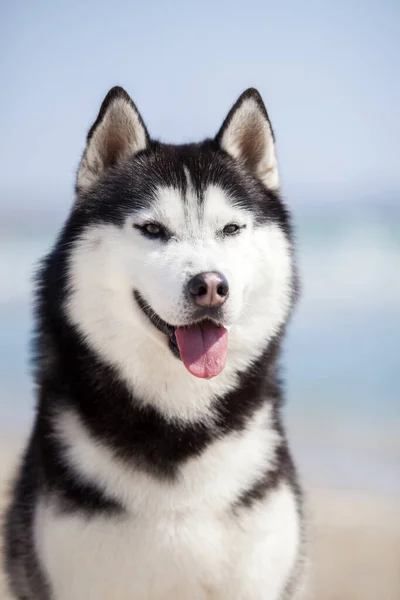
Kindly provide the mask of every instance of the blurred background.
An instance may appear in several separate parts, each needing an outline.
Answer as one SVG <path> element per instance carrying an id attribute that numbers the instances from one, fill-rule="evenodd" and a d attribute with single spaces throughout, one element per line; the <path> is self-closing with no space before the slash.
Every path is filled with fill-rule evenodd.
<path id="1" fill-rule="evenodd" d="M 20 439 L 30 425 L 34 407 L 28 343 L 32 325 L 31 303 L 32 275 L 39 258 L 48 250 L 72 203 L 75 172 L 87 132 L 109 87 L 121 84 L 134 99 L 152 135 L 168 142 L 186 142 L 215 134 L 231 105 L 246 87 L 257 86 L 265 101 L 276 133 L 283 194 L 294 216 L 304 293 L 289 330 L 283 363 L 287 392 L 286 418 L 295 454 L 308 493 L 313 564 L 311 588 L 318 599 L 400 599 L 400 518 L 396 509 L 400 495 L 400 77 L 400 3 L 393 1 L 232 1 L 175 2 L 148 1 L 22 2 L 0 3 L 0 361 L 0 445 L 4 479 Z"/>

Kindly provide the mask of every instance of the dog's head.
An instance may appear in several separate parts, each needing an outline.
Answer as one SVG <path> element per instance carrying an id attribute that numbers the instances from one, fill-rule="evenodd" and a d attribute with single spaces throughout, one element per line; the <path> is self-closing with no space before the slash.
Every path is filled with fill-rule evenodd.
<path id="1" fill-rule="evenodd" d="M 143 121 L 130 97 L 120 88 L 113 88 L 104 100 L 97 119 L 89 132 L 77 179 L 77 200 L 66 229 L 72 246 L 68 261 L 68 290 L 65 307 L 68 318 L 94 348 L 111 362 L 122 362 L 134 347 L 162 347 L 167 360 L 176 362 L 180 357 L 191 374 L 201 378 L 217 376 L 234 355 L 242 367 L 254 360 L 287 320 L 293 301 L 293 268 L 288 215 L 279 197 L 279 183 L 273 131 L 259 92 L 252 89 L 245 92 L 231 109 L 215 139 L 192 145 L 170 146 L 151 140 Z"/>

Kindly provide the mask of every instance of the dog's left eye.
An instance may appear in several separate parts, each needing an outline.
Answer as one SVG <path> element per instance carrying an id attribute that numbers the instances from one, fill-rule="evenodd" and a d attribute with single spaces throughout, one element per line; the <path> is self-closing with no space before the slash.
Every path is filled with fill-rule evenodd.
<path id="1" fill-rule="evenodd" d="M 237 234 L 240 231 L 241 227 L 237 224 L 233 223 L 229 223 L 231 224 L 228 224 L 223 228 L 222 233 L 225 236 L 233 235 Z"/>

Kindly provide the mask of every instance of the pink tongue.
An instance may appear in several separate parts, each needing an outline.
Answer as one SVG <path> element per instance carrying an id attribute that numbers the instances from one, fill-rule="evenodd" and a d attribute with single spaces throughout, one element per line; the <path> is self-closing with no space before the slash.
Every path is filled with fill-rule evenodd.
<path id="1" fill-rule="evenodd" d="M 223 327 L 219 327 L 207 321 L 200 324 L 187 327 L 181 327 L 176 329 L 175 334 L 183 363 L 190 373 L 197 377 L 208 379 L 219 375 L 225 366 L 228 346 L 228 331 Z"/>

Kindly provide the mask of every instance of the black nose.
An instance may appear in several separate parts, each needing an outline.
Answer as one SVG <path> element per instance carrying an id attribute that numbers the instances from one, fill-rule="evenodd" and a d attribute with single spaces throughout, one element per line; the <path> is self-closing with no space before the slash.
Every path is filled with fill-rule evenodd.
<path id="1" fill-rule="evenodd" d="M 195 302 L 200 306 L 207 307 L 217 307 L 222 305 L 225 301 L 229 292 L 229 284 L 223 275 L 217 272 L 206 272 L 195 275 L 188 283 L 188 289 Z"/>

